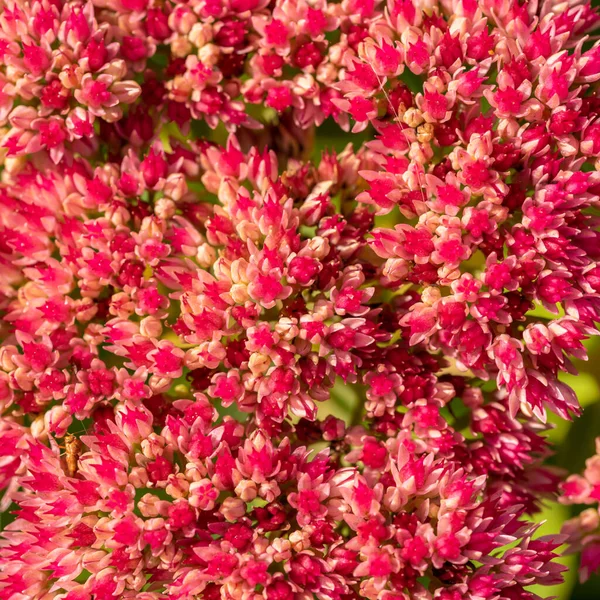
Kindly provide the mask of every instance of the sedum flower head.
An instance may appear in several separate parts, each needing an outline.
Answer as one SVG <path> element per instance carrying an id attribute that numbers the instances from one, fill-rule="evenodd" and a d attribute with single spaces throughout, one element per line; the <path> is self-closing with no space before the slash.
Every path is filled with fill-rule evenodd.
<path id="1" fill-rule="evenodd" d="M 0 508 L 15 516 L 0 534 L 0 597 L 9 600 L 107 600 L 112 598 L 238 600 L 537 600 L 529 586 L 558 584 L 563 568 L 555 560 L 565 539 L 584 549 L 583 573 L 597 568 L 597 518 L 586 512 L 561 535 L 539 537 L 532 516 L 557 491 L 562 474 L 548 465 L 547 411 L 569 419 L 581 412 L 574 392 L 558 376 L 586 357 L 584 341 L 596 332 L 600 311 L 598 232 L 600 125 L 600 45 L 587 37 L 600 18 L 586 1 L 553 2 L 372 0 L 72 1 L 8 1 L 0 4 L 0 487 Z M 595 502 L 592 458 L 585 475 L 563 483 L 564 502 Z M 331 127 L 349 132 L 346 148 L 321 150 Z"/>

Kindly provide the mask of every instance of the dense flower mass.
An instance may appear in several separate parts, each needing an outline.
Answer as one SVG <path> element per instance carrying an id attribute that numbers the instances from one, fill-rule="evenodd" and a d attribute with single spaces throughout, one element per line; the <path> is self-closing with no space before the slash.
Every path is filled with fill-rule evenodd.
<path id="1" fill-rule="evenodd" d="M 532 515 L 559 490 L 562 474 L 548 464 L 547 411 L 569 420 L 581 411 L 574 392 L 558 377 L 587 355 L 584 345 L 600 320 L 600 96 L 600 44 L 587 35 L 600 25 L 599 14 L 584 0 L 520 2 L 512 0 L 184 0 L 0 0 L 0 466 L 1 510 L 10 517 L 0 536 L 0 600 L 204 599 L 209 600 L 537 600 L 529 586 L 561 582 L 560 547 L 584 548 L 582 569 L 588 573 L 600 566 L 599 513 L 586 511 L 559 536 L 539 536 Z M 600 498 L 596 456 L 584 474 L 563 482 L 563 502 L 594 503 Z M 350 132 L 345 149 L 321 149 L 334 129 Z"/>

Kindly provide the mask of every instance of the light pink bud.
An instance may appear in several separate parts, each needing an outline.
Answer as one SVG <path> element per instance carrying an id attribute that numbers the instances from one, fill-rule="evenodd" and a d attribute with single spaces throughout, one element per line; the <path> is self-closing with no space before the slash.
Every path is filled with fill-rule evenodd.
<path id="1" fill-rule="evenodd" d="M 60 405 L 53 406 L 44 416 L 45 427 L 48 432 L 59 438 L 63 438 L 72 422 L 72 416 Z"/>
<path id="2" fill-rule="evenodd" d="M 223 503 L 219 506 L 219 512 L 224 516 L 226 520 L 233 522 L 244 516 L 246 512 L 246 502 L 240 498 L 229 497 L 224 499 Z"/>
<path id="3" fill-rule="evenodd" d="M 249 502 L 255 499 L 257 495 L 257 488 L 256 483 L 250 480 L 243 480 L 238 483 L 235 489 L 236 495 L 244 501 Z"/>

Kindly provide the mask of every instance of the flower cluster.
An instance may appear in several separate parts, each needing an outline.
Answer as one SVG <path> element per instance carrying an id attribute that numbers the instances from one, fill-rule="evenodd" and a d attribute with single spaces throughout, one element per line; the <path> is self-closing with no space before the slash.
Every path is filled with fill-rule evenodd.
<path id="1" fill-rule="evenodd" d="M 265 598 L 269 599 L 428 598 L 451 600 L 462 598 L 534 598 L 523 589 L 533 583 L 551 584 L 560 581 L 560 566 L 551 562 L 559 542 L 545 538 L 531 539 L 535 528 L 520 520 L 525 508 L 513 508 L 511 492 L 494 491 L 495 474 L 475 476 L 475 444 L 461 462 L 432 451 L 427 443 L 413 440 L 411 434 L 420 430 L 417 421 L 383 442 L 360 427 L 348 429 L 333 416 L 317 424 L 301 421 L 295 432 L 274 443 L 260 428 L 250 431 L 229 416 L 221 420 L 206 394 L 197 393 L 194 400 L 174 400 L 162 426 L 149 409 L 127 399 L 109 417 L 106 410 L 94 420 L 93 433 L 80 437 L 87 450 L 81 455 L 76 478 L 65 476 L 56 443 L 48 447 L 24 433 L 28 465 L 15 498 L 20 504 L 19 518 L 8 527 L 3 553 L 3 597 L 110 598 Z M 312 455 L 305 445 L 315 436 L 332 442 L 332 447 Z M 480 422 L 503 422 L 500 408 L 481 408 Z"/>
<path id="2" fill-rule="evenodd" d="M 18 1 L 0 3 L 0 318 L 0 508 L 15 517 L 0 534 L 0 598 L 11 600 L 205 599 L 210 600 L 498 600 L 537 599 L 528 586 L 560 583 L 562 567 L 554 561 L 564 537 L 538 537 L 531 515 L 559 489 L 560 473 L 547 466 L 546 411 L 568 419 L 581 412 L 574 392 L 558 378 L 586 355 L 583 343 L 600 321 L 600 238 L 597 211 L 600 206 L 600 46 L 585 37 L 600 21 L 587 1 L 520 3 L 509 0 L 364 0 Z M 315 151 L 325 119 L 351 134 L 346 149 Z M 594 500 L 594 474 L 566 483 L 565 499 Z"/>

